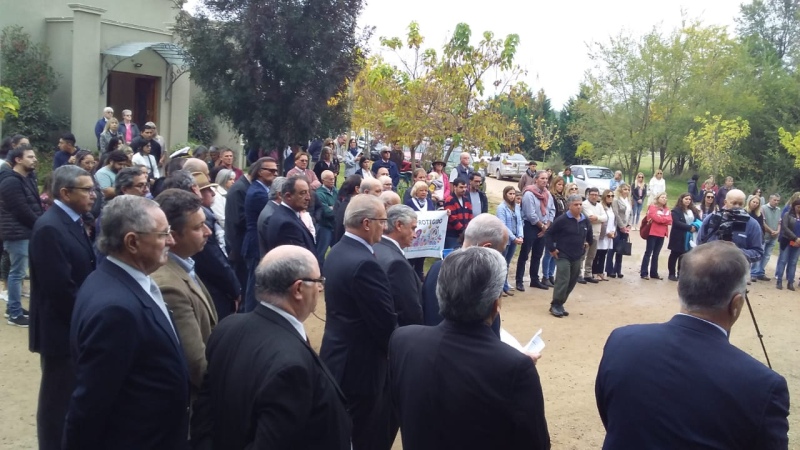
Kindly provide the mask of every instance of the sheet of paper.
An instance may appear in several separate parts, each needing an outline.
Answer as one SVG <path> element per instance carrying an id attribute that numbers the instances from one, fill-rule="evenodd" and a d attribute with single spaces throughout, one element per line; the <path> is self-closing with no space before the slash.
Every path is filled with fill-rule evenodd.
<path id="1" fill-rule="evenodd" d="M 500 328 L 500 337 L 501 341 L 514 348 L 521 352 L 525 352 L 522 346 L 517 339 L 503 328 Z"/>
<path id="2" fill-rule="evenodd" d="M 536 353 L 541 353 L 545 347 L 545 343 L 541 337 L 542 329 L 539 329 L 537 333 L 533 337 L 525 347 L 525 352 Z"/>

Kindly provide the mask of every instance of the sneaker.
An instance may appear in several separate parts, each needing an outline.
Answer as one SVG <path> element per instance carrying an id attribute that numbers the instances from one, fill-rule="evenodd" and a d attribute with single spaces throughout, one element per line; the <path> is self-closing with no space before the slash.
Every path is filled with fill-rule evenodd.
<path id="1" fill-rule="evenodd" d="M 23 315 L 21 315 L 15 318 L 8 318 L 7 320 L 7 324 L 24 328 L 28 328 L 29 324 L 29 319 Z"/>
<path id="2" fill-rule="evenodd" d="M 29 318 L 29 311 L 23 308 L 22 309 L 22 316 L 26 317 L 24 318 Z M 4 318 L 8 319 L 9 318 L 9 314 L 7 309 L 6 312 L 4 314 Z"/>

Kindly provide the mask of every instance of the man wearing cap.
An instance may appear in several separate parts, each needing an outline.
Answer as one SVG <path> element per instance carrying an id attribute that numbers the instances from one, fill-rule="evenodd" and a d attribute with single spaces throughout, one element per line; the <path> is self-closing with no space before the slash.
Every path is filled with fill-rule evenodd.
<path id="1" fill-rule="evenodd" d="M 377 176 L 379 168 L 386 168 L 389 172 L 389 176 L 392 180 L 393 187 L 395 190 L 399 180 L 400 174 L 396 163 L 390 160 L 391 152 L 390 147 L 386 146 L 381 150 L 381 159 L 375 162 L 372 166 L 372 172 Z"/>
<path id="2" fill-rule="evenodd" d="M 537 165 L 536 161 L 532 160 L 528 162 L 528 168 L 526 171 L 521 177 L 518 183 L 518 189 L 524 192 L 526 186 L 535 184 L 536 179 Z"/>

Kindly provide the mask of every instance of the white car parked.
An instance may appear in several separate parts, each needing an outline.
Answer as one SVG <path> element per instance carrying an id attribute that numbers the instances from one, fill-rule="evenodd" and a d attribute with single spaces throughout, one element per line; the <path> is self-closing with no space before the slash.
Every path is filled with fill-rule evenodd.
<path id="1" fill-rule="evenodd" d="M 589 188 L 594 187 L 598 189 L 602 194 L 602 191 L 609 188 L 611 180 L 614 178 L 614 172 L 610 169 L 602 166 L 582 165 L 574 165 L 570 167 L 574 177 L 574 181 L 585 198 L 587 197 L 586 193 Z"/>
<path id="2" fill-rule="evenodd" d="M 519 179 L 525 172 L 528 166 L 528 161 L 523 155 L 518 153 L 511 155 L 507 153 L 502 153 L 495 156 L 490 160 L 487 171 L 490 176 L 493 176 L 499 180 L 505 178 L 515 178 Z"/>

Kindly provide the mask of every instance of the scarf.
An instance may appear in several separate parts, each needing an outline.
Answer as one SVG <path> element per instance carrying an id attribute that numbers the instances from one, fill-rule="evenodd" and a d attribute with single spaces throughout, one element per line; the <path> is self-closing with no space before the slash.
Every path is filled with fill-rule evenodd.
<path id="1" fill-rule="evenodd" d="M 550 195 L 549 191 L 545 189 L 541 191 L 538 190 L 535 185 L 530 185 L 525 188 L 525 192 L 531 192 L 540 202 L 540 208 L 542 216 L 545 217 L 547 216 L 547 209 L 548 199 Z"/>
<path id="2" fill-rule="evenodd" d="M 355 157 L 358 153 L 358 147 L 357 147 L 353 149 L 349 149 L 350 153 Z"/>

